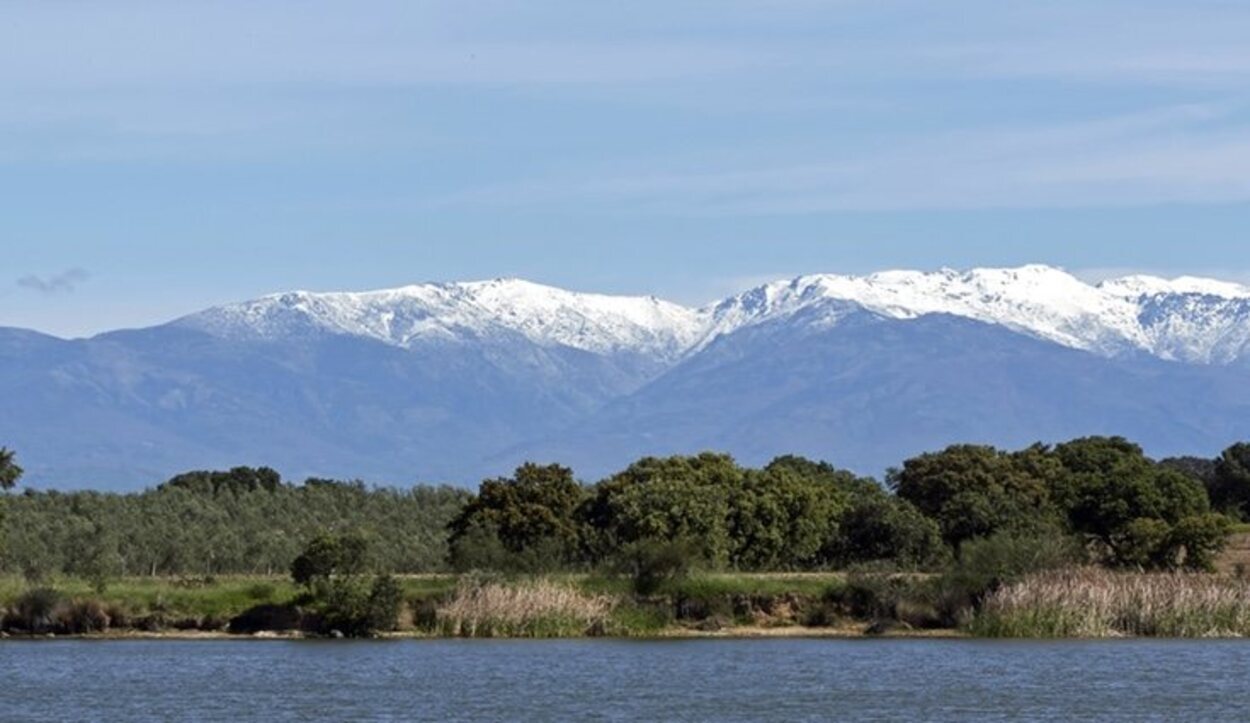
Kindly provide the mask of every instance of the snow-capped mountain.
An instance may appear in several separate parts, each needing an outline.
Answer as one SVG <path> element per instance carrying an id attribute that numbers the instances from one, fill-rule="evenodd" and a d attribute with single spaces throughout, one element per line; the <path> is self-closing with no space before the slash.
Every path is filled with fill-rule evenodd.
<path id="1" fill-rule="evenodd" d="M 435 283 L 361 293 L 313 293 L 302 291 L 276 294 L 243 303 L 215 308 L 178 320 L 175 324 L 227 337 L 275 338 L 310 330 L 363 337 L 406 348 L 419 344 L 445 342 L 471 343 L 510 338 L 517 335 L 542 346 L 562 346 L 600 354 L 629 351 L 671 360 L 681 355 L 699 339 L 705 326 L 700 312 L 651 297 L 625 297 L 578 293 L 516 279 L 497 279 L 488 281 L 457 283 Z"/>
<path id="2" fill-rule="evenodd" d="M 723 449 L 753 464 L 782 453 L 803 453 L 872 474 L 935 445 L 968 441 L 1007 445 L 1101 433 L 1135 437 L 1153 454 L 1211 454 L 1250 434 L 1250 288 L 1220 281 L 1136 276 L 1090 284 L 1051 266 L 1008 269 L 893 271 L 863 276 L 815 275 L 767 284 L 698 309 L 647 297 L 618 297 L 572 292 L 515 279 L 419 285 L 359 293 L 288 292 L 211 309 L 156 327 L 69 341 L 17 329 L 0 329 L 0 444 L 20 450 L 30 481 L 40 485 L 134 488 L 191 468 L 267 463 L 292 476 L 362 477 L 378 481 L 446 480 L 469 484 L 531 458 L 570 463 L 589 480 L 647 454 Z"/>
<path id="3" fill-rule="evenodd" d="M 1072 348 L 1112 357 L 1137 350 L 1163 359 L 1195 363 L 1230 363 L 1250 354 L 1250 288 L 1231 283 L 1186 277 L 1171 281 L 1150 276 L 1132 276 L 1091 285 L 1055 267 L 1033 265 L 1008 269 L 943 270 L 938 272 L 892 271 L 863 276 L 815 275 L 765 285 L 724 301 L 712 308 L 709 339 L 747 326 L 796 315 L 829 306 L 829 313 L 806 313 L 808 323 L 832 325 L 846 309 L 845 304 L 828 305 L 832 301 L 848 302 L 877 314 L 893 319 L 912 319 L 929 314 L 948 314 L 999 326 Z"/>
<path id="4" fill-rule="evenodd" d="M 806 323 L 832 326 L 849 307 L 846 303 L 893 319 L 912 319 L 929 314 L 949 314 L 1003 327 L 1072 348 L 1108 356 L 1141 351 L 1164 359 L 1196 363 L 1228 363 L 1243 357 L 1250 348 L 1250 288 L 1233 283 L 1188 277 L 1171 280 L 1139 275 L 1090 284 L 1058 268 L 1034 264 L 1020 268 L 883 272 L 865 276 L 820 274 L 773 282 L 696 310 L 654 298 L 578 293 L 516 279 L 414 285 L 395 289 L 353 293 L 288 292 L 203 311 L 174 324 L 233 338 L 276 338 L 311 331 L 357 336 L 405 348 L 424 343 L 504 341 L 517 335 L 542 346 L 562 346 L 599 354 L 632 352 L 672 363 L 720 337 L 751 325 L 802 315 Z"/>

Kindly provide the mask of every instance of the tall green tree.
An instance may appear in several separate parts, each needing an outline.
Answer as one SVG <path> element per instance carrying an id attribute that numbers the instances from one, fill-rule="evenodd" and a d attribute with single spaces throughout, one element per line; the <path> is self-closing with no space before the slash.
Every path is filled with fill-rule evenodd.
<path id="1" fill-rule="evenodd" d="M 1241 520 L 1250 519 L 1250 443 L 1243 442 L 1234 445 L 1225 450 L 1215 462 L 1209 485 L 1209 492 L 1212 506 L 1217 509 Z"/>
<path id="2" fill-rule="evenodd" d="M 1174 567 L 1191 559 L 1190 566 L 1204 566 L 1223 543 L 1219 531 L 1224 529 L 1217 519 L 1209 517 L 1209 503 L 1206 491 L 1197 480 L 1172 468 L 1158 464 L 1146 457 L 1139 446 L 1120 437 L 1088 437 L 1058 445 L 1053 452 L 1066 472 L 1054 481 L 1053 498 L 1064 512 L 1072 529 L 1104 544 L 1110 561 L 1123 565 L 1146 567 Z M 1186 552 L 1185 539 L 1194 541 L 1194 550 Z"/>
<path id="3" fill-rule="evenodd" d="M 580 531 L 576 513 L 587 493 L 576 480 L 571 469 L 558 465 L 542 465 L 527 463 L 517 469 L 512 477 L 487 480 L 480 485 L 478 493 L 449 525 L 452 558 L 471 556 L 465 547 L 470 544 L 477 546 L 489 543 L 489 537 L 494 536 L 502 549 L 514 555 L 540 553 L 544 557 L 556 557 L 550 563 L 558 565 L 577 555 L 580 545 Z"/>
<path id="4" fill-rule="evenodd" d="M 16 452 L 0 446 L 0 490 L 7 491 L 15 487 L 22 476 L 24 471 L 16 462 Z"/>
<path id="5" fill-rule="evenodd" d="M 688 542 L 705 562 L 718 567 L 730 564 L 734 551 L 730 528 L 731 500 L 734 491 L 742 487 L 745 472 L 728 454 L 703 453 L 696 456 L 651 457 L 640 460 L 598 484 L 581 516 L 594 532 L 590 545 L 592 558 L 603 559 L 621 547 L 643 541 Z"/>
<path id="6" fill-rule="evenodd" d="M 954 445 L 940 452 L 925 454 L 905 461 L 902 468 L 890 472 L 888 482 L 899 498 L 907 501 L 938 523 L 945 541 L 955 548 L 968 539 L 989 536 L 998 532 L 1031 529 L 1043 524 L 1052 524 L 1057 518 L 1057 512 L 1050 499 L 1050 480 L 1060 471 L 1043 447 L 1032 447 L 1021 452 L 1007 453 L 988 446 Z"/>
<path id="7" fill-rule="evenodd" d="M 23 469 L 17 465 L 14 452 L 4 447 L 0 447 L 0 491 L 4 491 L 6 498 L 8 491 L 15 487 L 23 473 Z M 0 500 L 0 559 L 5 558 L 6 518 L 7 499 Z"/>

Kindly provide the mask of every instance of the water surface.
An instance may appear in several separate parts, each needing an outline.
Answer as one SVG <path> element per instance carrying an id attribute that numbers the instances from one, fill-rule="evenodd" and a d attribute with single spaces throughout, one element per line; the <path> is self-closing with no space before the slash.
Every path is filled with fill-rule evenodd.
<path id="1" fill-rule="evenodd" d="M 0 641 L 0 720 L 466 720 L 968 720 L 1250 720 L 1250 643 L 1205 641 L 1003 642 L 948 640 L 784 640 L 601 641 L 81 641 Z"/>

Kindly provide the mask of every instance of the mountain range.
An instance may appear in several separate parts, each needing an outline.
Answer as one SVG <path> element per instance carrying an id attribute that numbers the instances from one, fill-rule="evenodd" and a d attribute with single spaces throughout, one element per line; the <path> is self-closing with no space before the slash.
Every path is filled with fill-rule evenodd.
<path id="1" fill-rule="evenodd" d="M 770 283 L 701 308 L 690 308 L 651 297 L 619 297 L 571 292 L 516 279 L 428 284 L 360 293 L 288 292 L 206 310 L 153 328 L 110 332 L 86 339 L 62 339 L 27 330 L 0 328 L 0 443 L 17 449 L 35 487 L 130 489 L 154 483 L 184 469 L 251 464 L 275 466 L 292 478 L 323 475 L 401 484 L 422 480 L 472 484 L 527 459 L 562 461 L 590 481 L 643 455 L 724 449 L 750 464 L 793 451 L 874 475 L 912 454 L 963 440 L 1014 446 L 1091 434 L 1123 434 L 1157 455 L 1210 454 L 1250 434 L 1250 287 L 1210 279 L 1133 276 L 1090 285 L 1056 267 L 1028 266 L 1013 269 L 893 271 L 864 276 L 814 275 Z"/>

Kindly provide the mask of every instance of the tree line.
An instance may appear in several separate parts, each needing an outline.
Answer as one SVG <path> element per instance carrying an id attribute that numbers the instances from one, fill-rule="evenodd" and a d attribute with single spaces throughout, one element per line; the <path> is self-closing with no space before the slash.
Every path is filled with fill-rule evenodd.
<path id="1" fill-rule="evenodd" d="M 761 469 L 743 468 L 727 455 L 708 453 L 692 457 L 646 458 L 594 486 L 579 485 L 568 468 L 526 464 L 511 477 L 487 481 L 451 524 L 449 559 L 456 569 L 485 568 L 523 570 L 560 564 L 566 567 L 597 566 L 645 545 L 681 545 L 706 566 L 758 571 L 836 569 L 881 562 L 898 568 L 937 569 L 956 556 L 968 541 L 1004 535 L 1037 540 L 1072 539 L 1093 563 L 1145 569 L 1210 569 L 1234 521 L 1243 520 L 1250 507 L 1250 445 L 1236 445 L 1213 462 L 1207 478 L 1195 473 L 1193 460 L 1152 461 L 1137 445 L 1118 437 L 1088 437 L 1053 446 L 1036 445 L 1015 452 L 961 444 L 910 459 L 888 473 L 884 484 L 799 457 L 780 457 Z"/>
<path id="2" fill-rule="evenodd" d="M 442 569 L 446 556 L 446 526 L 471 496 L 466 490 L 443 486 L 418 486 L 410 489 L 370 488 L 358 482 L 310 479 L 300 484 L 285 483 L 272 469 L 240 467 L 228 471 L 183 473 L 155 488 L 135 493 L 28 491 L 8 495 L 0 548 L 0 573 L 19 574 L 33 580 L 60 574 L 96 578 L 144 575 L 165 576 L 208 576 L 222 574 L 285 574 L 309 541 L 326 533 L 352 533 L 367 538 L 374 565 L 401 574 Z"/>
<path id="3" fill-rule="evenodd" d="M 351 534 L 368 540 L 371 569 L 400 573 L 479 569 L 515 572 L 591 569 L 665 555 L 710 568 L 752 571 L 841 569 L 871 564 L 903 569 L 937 569 L 956 557 L 969 541 L 997 537 L 1073 541 L 1093 563 L 1147 569 L 1209 569 L 1232 524 L 1250 516 L 1250 444 L 1236 444 L 1214 459 L 1150 460 L 1137 445 L 1119 437 L 1094 437 L 1006 452 L 989 446 L 958 445 L 907 460 L 880 481 L 797 456 L 780 457 L 760 468 L 748 467 L 721 453 L 643 459 L 595 484 L 583 484 L 563 465 L 524 464 L 512 475 L 482 482 L 476 494 L 450 487 L 370 488 L 361 483 L 314 479 L 292 485 L 267 467 L 191 472 L 139 493 L 27 491 L 7 495 L 0 572 L 36 579 L 42 576 L 202 575 L 286 572 L 311 540 L 327 534 Z M 0 451 L 0 482 L 10 489 L 21 475 L 12 453 Z"/>

